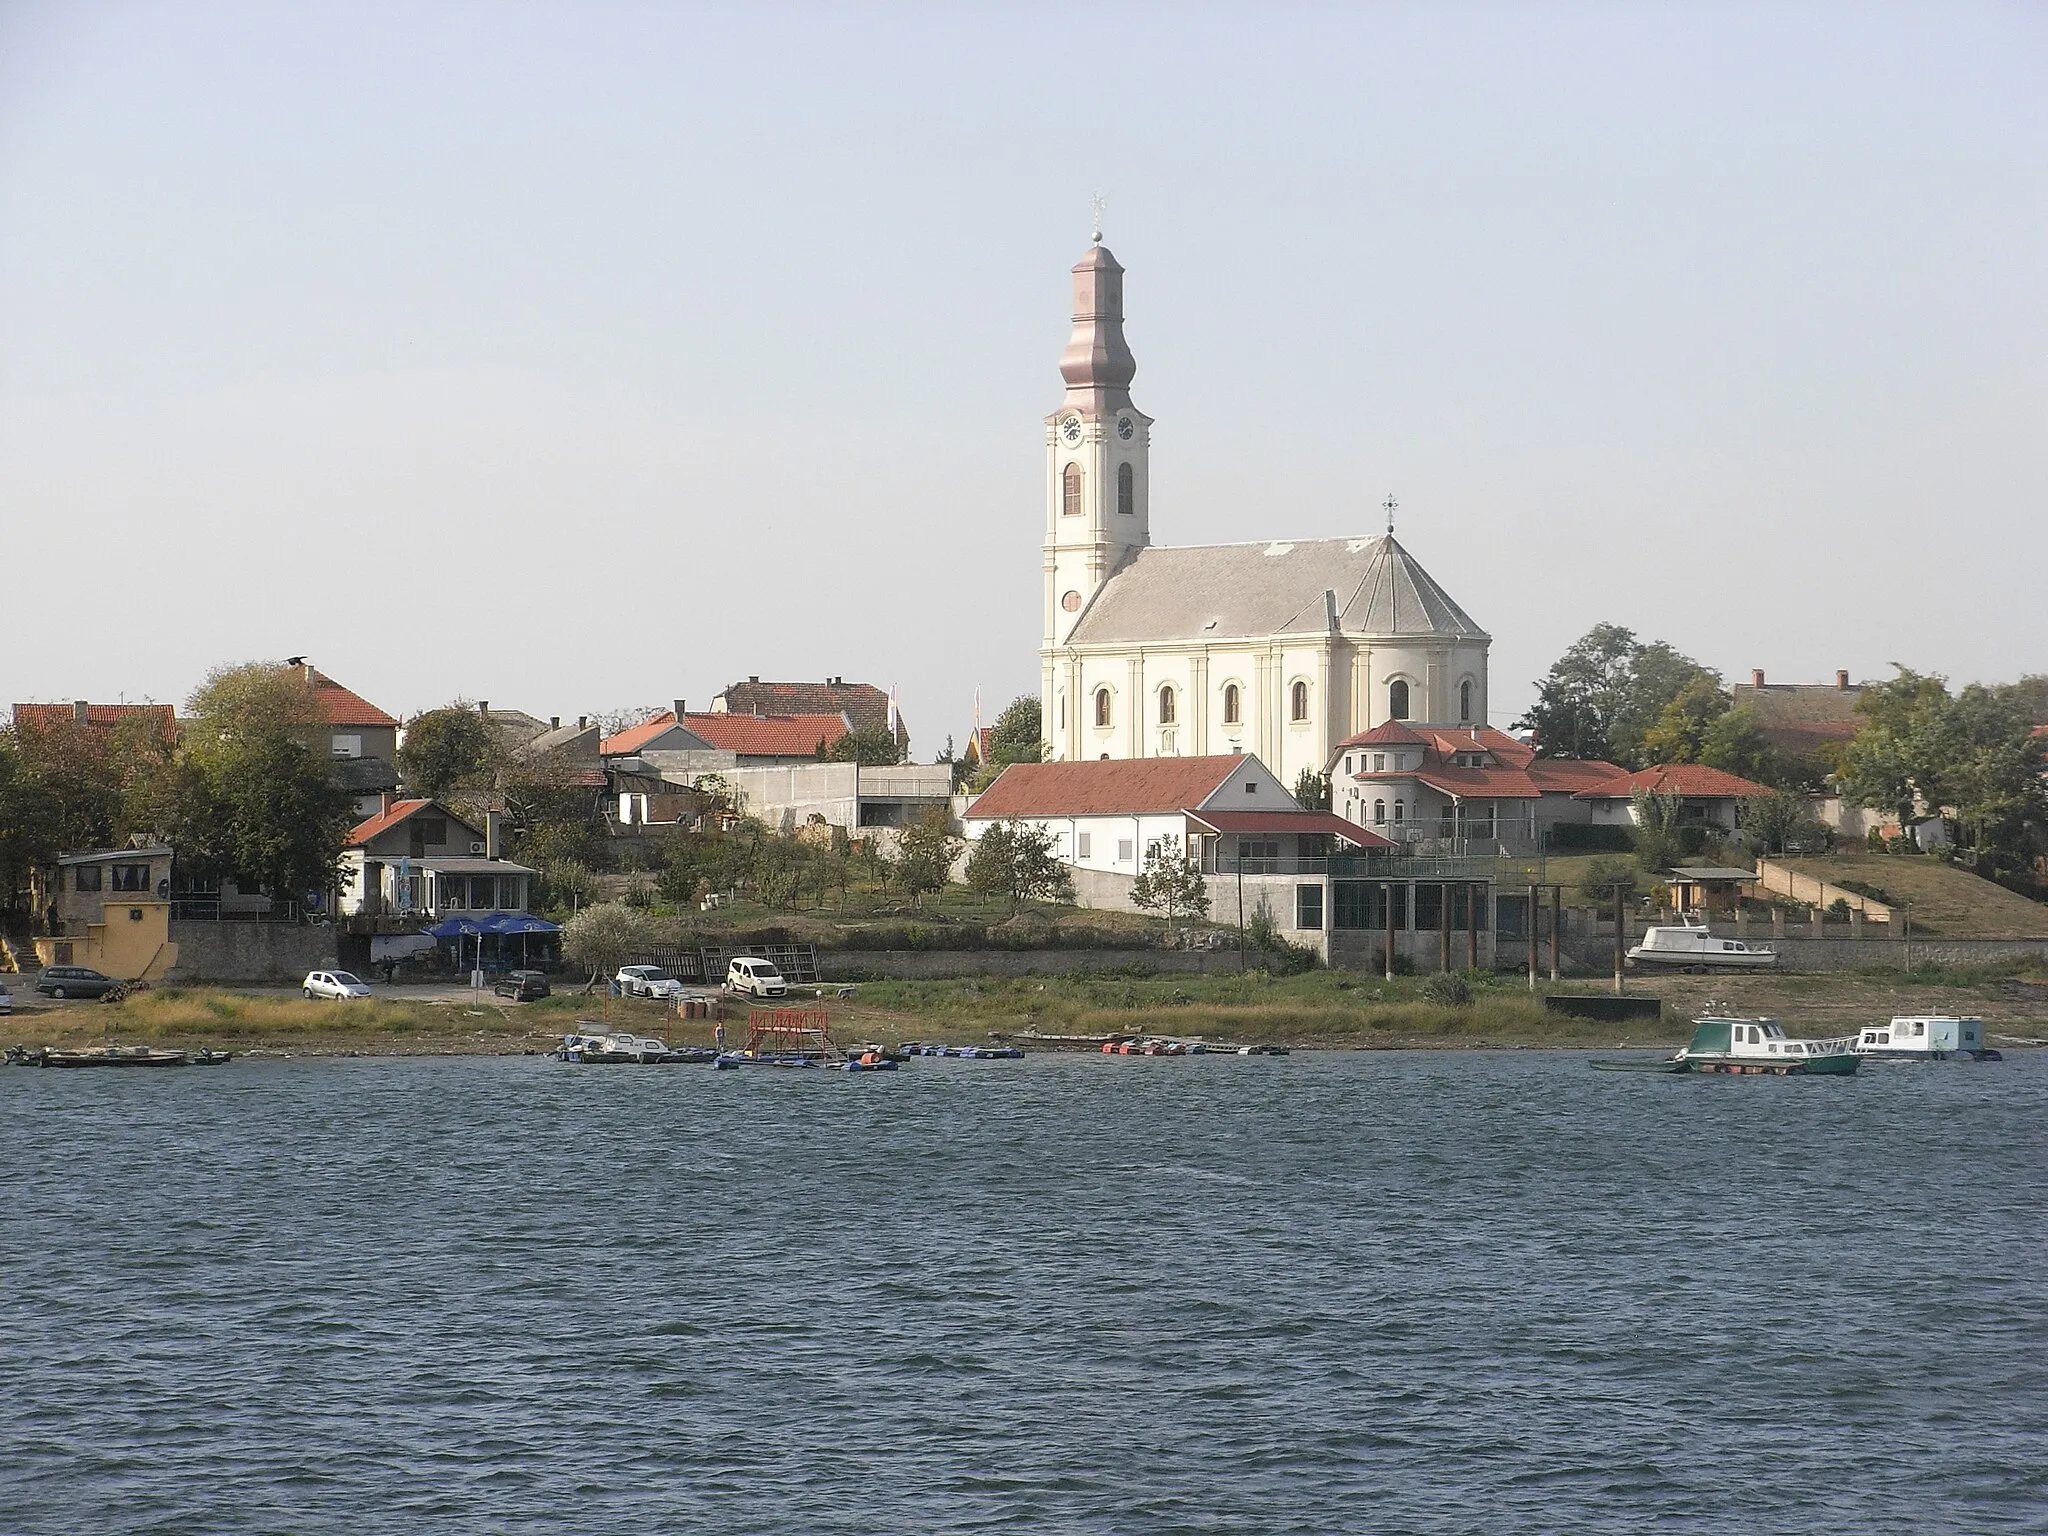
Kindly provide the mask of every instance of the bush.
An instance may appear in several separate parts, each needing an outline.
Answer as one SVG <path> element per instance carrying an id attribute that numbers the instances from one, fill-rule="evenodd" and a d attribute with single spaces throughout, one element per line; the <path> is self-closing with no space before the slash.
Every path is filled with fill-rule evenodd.
<path id="1" fill-rule="evenodd" d="M 1615 825 L 1589 825 L 1561 823 L 1548 828 L 1549 847 L 1553 852 L 1606 852 L 1625 853 L 1632 852 L 1635 846 L 1630 827 Z"/>
<path id="2" fill-rule="evenodd" d="M 1439 972 L 1428 977 L 1421 985 L 1420 994 L 1423 1000 L 1440 1007 L 1457 1008 L 1468 1008 L 1473 1000 L 1471 988 L 1465 977 L 1457 973 Z"/>

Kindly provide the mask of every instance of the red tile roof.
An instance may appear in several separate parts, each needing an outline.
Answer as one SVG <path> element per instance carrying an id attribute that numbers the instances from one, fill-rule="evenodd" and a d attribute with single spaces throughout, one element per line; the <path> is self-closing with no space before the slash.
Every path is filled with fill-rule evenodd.
<path id="1" fill-rule="evenodd" d="M 1524 768 L 1510 766 L 1462 767 L 1429 763 L 1412 774 L 1417 781 L 1446 794 L 1459 798 L 1540 798 L 1543 792 Z"/>
<path id="2" fill-rule="evenodd" d="M 1415 725 L 1391 721 L 1344 743 L 1344 747 L 1422 745 L 1425 749 L 1421 764 L 1415 769 L 1375 773 L 1363 770 L 1354 776 L 1357 783 L 1383 782 L 1389 778 L 1411 778 L 1439 792 L 1459 798 L 1536 799 L 1547 793 L 1573 793 L 1605 784 L 1625 773 L 1619 766 L 1605 761 L 1538 759 L 1530 746 L 1493 727 Z M 1465 766 L 1457 758 L 1484 753 L 1492 761 L 1480 766 Z"/>
<path id="3" fill-rule="evenodd" d="M 313 692 L 322 722 L 330 726 L 345 727 L 398 727 L 398 720 L 308 664 L 301 663 L 300 668 Z"/>
<path id="4" fill-rule="evenodd" d="M 1340 743 L 1340 749 L 1360 746 L 1381 745 L 1421 745 L 1424 739 L 1404 722 L 1396 720 L 1388 720 L 1370 730 L 1353 736 Z"/>
<path id="5" fill-rule="evenodd" d="M 94 728 L 110 728 L 133 718 L 153 717 L 159 720 L 163 736 L 169 742 L 176 737 L 175 710 L 170 704 L 88 704 L 86 724 Z M 18 729 L 44 730 L 60 728 L 76 723 L 75 705 L 69 704 L 18 704 L 13 705 L 13 720 Z"/>
<path id="6" fill-rule="evenodd" d="M 1260 811 L 1214 810 L 1187 813 L 1190 822 L 1218 833 L 1322 834 L 1335 836 L 1362 848 L 1393 848 L 1395 844 L 1331 812 L 1303 810 Z"/>
<path id="7" fill-rule="evenodd" d="M 1629 798 L 1636 789 L 1688 798 L 1744 798 L 1771 793 L 1767 786 L 1700 764 L 1660 764 L 1633 774 L 1624 774 L 1578 792 L 1577 798 Z"/>
<path id="8" fill-rule="evenodd" d="M 822 682 L 764 682 L 754 679 L 733 683 L 718 696 L 734 715 L 768 714 L 801 715 L 846 715 L 857 729 L 869 732 L 886 731 L 889 721 L 888 692 L 866 683 Z M 908 742 L 908 732 L 899 707 L 896 724 L 898 739 Z"/>
<path id="9" fill-rule="evenodd" d="M 821 743 L 828 747 L 848 733 L 847 721 L 840 715 L 766 715 L 694 712 L 682 716 L 681 728 L 705 742 L 713 750 L 731 751 L 740 756 L 800 757 L 813 755 Z M 601 741 L 599 752 L 606 756 L 629 755 L 648 746 L 679 725 L 673 710 L 664 712 Z"/>
<path id="10" fill-rule="evenodd" d="M 1019 817 L 1166 814 L 1197 808 L 1248 760 L 1241 756 L 1195 757 L 1073 761 L 1009 765 L 968 808 L 967 819 L 997 819 Z"/>
<path id="11" fill-rule="evenodd" d="M 433 804 L 432 800 L 424 798 L 395 800 L 388 810 L 383 810 L 357 825 L 349 834 L 345 842 L 348 847 L 362 846 L 422 809 Z"/>

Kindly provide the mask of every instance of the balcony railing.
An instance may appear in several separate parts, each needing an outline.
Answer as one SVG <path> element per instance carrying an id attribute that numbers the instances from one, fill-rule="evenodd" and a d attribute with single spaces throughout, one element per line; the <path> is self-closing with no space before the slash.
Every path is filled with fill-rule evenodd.
<path id="1" fill-rule="evenodd" d="M 1203 858 L 1203 873 L 1218 876 L 1325 876 L 1341 880 L 1390 881 L 1487 881 L 1497 876 L 1498 860 L 1492 853 L 1392 854 L 1346 854 L 1327 856 L 1274 855 L 1237 857 L 1212 851 Z"/>

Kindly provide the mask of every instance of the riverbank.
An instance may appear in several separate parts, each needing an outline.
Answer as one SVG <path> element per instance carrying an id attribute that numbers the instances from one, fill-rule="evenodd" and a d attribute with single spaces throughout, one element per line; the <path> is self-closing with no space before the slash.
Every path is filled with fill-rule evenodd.
<path id="1" fill-rule="evenodd" d="M 1984 1017 L 1989 1032 L 2007 1044 L 2048 1039 L 2048 975 L 2015 969 L 1989 974 L 1966 972 L 1631 978 L 1629 992 L 1663 1001 L 1662 1020 L 1609 1025 L 1550 1013 L 1518 978 L 1473 977 L 1471 1003 L 1452 1007 L 1424 999 L 1420 978 L 1382 979 L 1326 970 L 1282 979 L 1255 973 L 1212 976 L 1085 975 L 864 983 L 851 999 L 794 1000 L 796 1006 L 822 1008 L 841 1043 L 919 1040 L 966 1044 L 1003 1036 L 1029 1045 L 1033 1036 L 1085 1037 L 1134 1033 L 1313 1049 L 1652 1048 L 1684 1044 L 1693 1018 L 1712 1000 L 1735 1012 L 1778 1017 L 1796 1034 L 1833 1035 L 1900 1013 L 1965 1013 Z M 25 1005 L 0 1026 L 0 1036 L 23 1044 L 73 1046 L 106 1040 L 301 1055 L 496 1055 L 546 1052 L 583 1019 L 689 1044 L 712 1044 L 713 1022 L 678 1019 L 656 1002 L 572 994 L 521 1005 L 455 990 L 443 998 L 387 998 L 344 1004 L 221 989 L 168 989 L 148 991 L 118 1004 Z M 744 1038 L 746 1004 L 729 1004 L 728 1040 Z M 1576 982 L 1543 991 L 1603 995 L 1608 988 Z"/>

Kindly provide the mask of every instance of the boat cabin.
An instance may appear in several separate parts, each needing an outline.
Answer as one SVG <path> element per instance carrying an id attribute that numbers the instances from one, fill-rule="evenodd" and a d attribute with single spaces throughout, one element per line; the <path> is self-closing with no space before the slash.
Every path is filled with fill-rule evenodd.
<path id="1" fill-rule="evenodd" d="M 1686 1054 L 1691 1057 L 1721 1057 L 1769 1062 L 1839 1055 L 1849 1051 L 1853 1042 L 1849 1037 L 1821 1040 L 1788 1037 L 1781 1024 L 1770 1018 L 1739 1018 L 1710 1016 L 1695 1020 L 1695 1033 Z"/>
<path id="2" fill-rule="evenodd" d="M 1630 949 L 1627 957 L 1640 965 L 1667 966 L 1683 969 L 1762 969 L 1776 966 L 1777 956 L 1770 946 L 1717 937 L 1704 924 L 1686 923 L 1677 925 L 1652 925 L 1645 930 L 1642 941 Z"/>
<path id="3" fill-rule="evenodd" d="M 1941 1059 L 1949 1054 L 1975 1054 L 1983 1050 L 1983 1020 L 1978 1017 L 1937 1016 L 1899 1016 L 1884 1025 L 1864 1027 L 1855 1043 L 1859 1054 L 1914 1059 Z"/>

